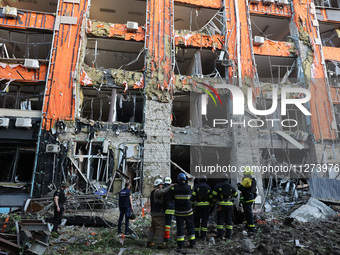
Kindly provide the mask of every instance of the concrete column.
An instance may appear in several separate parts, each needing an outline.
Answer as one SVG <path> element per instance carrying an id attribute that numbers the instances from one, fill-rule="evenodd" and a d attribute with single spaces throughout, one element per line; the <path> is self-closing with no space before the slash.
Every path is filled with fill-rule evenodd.
<path id="1" fill-rule="evenodd" d="M 170 143 L 171 119 L 170 121 L 171 109 L 171 103 L 162 103 L 158 101 L 146 100 L 145 109 L 145 125 L 144 129 L 147 136 L 144 145 L 144 159 L 143 172 L 144 176 L 143 181 L 143 191 L 144 197 L 149 197 L 154 181 L 157 178 L 163 178 L 170 175 L 170 154 L 171 150 Z"/>
<path id="2" fill-rule="evenodd" d="M 233 146 L 231 152 L 230 158 L 231 160 L 230 164 L 236 166 L 239 171 L 231 174 L 231 183 L 236 189 L 236 184 L 242 180 L 243 176 L 241 171 L 241 167 L 250 166 L 260 166 L 260 160 L 261 156 L 259 147 L 258 136 L 258 130 L 253 127 L 244 127 L 243 124 L 233 126 Z M 254 176 L 257 181 L 257 187 L 259 191 L 259 195 L 263 195 L 262 176 L 261 172 L 255 172 Z M 234 117 L 233 122 L 243 122 L 242 120 L 238 120 Z"/>

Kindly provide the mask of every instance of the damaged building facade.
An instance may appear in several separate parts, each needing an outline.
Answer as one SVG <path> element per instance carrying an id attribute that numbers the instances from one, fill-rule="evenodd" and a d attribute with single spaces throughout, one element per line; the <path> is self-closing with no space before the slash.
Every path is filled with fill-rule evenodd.
<path id="1" fill-rule="evenodd" d="M 19 198 L 44 196 L 66 179 L 82 192 L 92 192 L 104 187 L 116 193 L 127 179 L 131 180 L 134 192 L 141 192 L 146 198 L 156 177 L 170 176 L 174 179 L 183 170 L 190 177 L 195 174 L 192 162 L 202 162 L 206 158 L 218 165 L 232 166 L 239 170 L 243 166 L 288 166 L 303 172 L 300 178 L 310 178 L 309 167 L 316 163 L 327 170 L 314 173 L 321 177 L 338 178 L 338 171 L 330 166 L 340 164 L 339 135 L 340 113 L 340 7 L 337 1 L 258 0 L 240 1 L 206 0 L 150 0 L 144 1 L 92 0 L 2 0 L 2 13 L 0 17 L 1 48 L 0 141 L 1 189 L 17 189 Z M 283 88 L 308 90 L 312 98 L 302 105 L 312 115 L 305 115 L 297 105 L 288 104 L 283 113 L 281 96 Z M 243 116 L 235 115 L 235 94 L 223 85 L 232 85 L 244 95 L 245 110 Z M 257 171 L 258 187 L 261 191 L 269 175 Z M 269 111 L 277 98 L 277 108 L 265 116 L 250 110 L 248 103 L 260 111 Z M 286 93 L 286 99 L 304 99 L 305 93 Z M 230 175 L 234 184 L 243 176 L 237 170 Z M 214 126 L 215 119 L 225 120 L 222 125 Z M 14 206 L 12 196 L 3 205 Z"/>

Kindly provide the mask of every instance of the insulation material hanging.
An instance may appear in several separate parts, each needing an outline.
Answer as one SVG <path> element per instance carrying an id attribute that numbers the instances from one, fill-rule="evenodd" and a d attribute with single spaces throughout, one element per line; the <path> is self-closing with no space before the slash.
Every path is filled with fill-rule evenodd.
<path id="1" fill-rule="evenodd" d="M 81 37 L 81 26 L 87 11 L 87 0 L 81 0 L 79 4 L 75 4 L 61 1 L 57 15 L 62 17 L 69 13 L 73 14 L 72 18 L 77 20 L 77 24 L 64 24 L 58 28 L 59 32 L 54 34 L 54 42 L 53 49 L 51 54 L 50 69 L 48 80 L 46 87 L 46 95 L 44 100 L 43 113 L 43 129 L 50 130 L 56 120 L 72 120 L 74 117 L 74 101 L 75 99 L 73 94 L 74 90 L 73 86 L 74 74 L 78 57 L 79 48 Z"/>

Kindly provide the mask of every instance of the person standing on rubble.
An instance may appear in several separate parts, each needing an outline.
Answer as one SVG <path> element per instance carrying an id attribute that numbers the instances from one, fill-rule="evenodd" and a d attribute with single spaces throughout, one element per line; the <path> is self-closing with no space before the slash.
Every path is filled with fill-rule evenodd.
<path id="1" fill-rule="evenodd" d="M 129 219 L 131 211 L 133 211 L 133 206 L 131 193 L 130 189 L 131 185 L 129 181 L 128 180 L 125 184 L 125 188 L 120 191 L 119 194 L 119 206 L 120 214 L 118 222 L 118 234 L 122 234 L 122 230 L 121 229 L 123 219 L 125 215 L 125 234 L 128 235 L 130 234 L 129 225 Z"/>
<path id="2" fill-rule="evenodd" d="M 177 178 L 179 184 L 171 187 L 170 194 L 171 199 L 175 201 L 175 211 L 177 230 L 177 246 L 180 251 L 184 246 L 184 222 L 186 222 L 186 227 L 188 232 L 190 243 L 190 248 L 194 248 L 196 242 L 195 238 L 195 234 L 193 214 L 192 207 L 190 199 L 193 191 L 191 186 L 186 184 L 187 177 L 184 173 L 180 173 Z"/>
<path id="3" fill-rule="evenodd" d="M 232 197 L 237 197 L 238 194 L 235 188 L 231 186 L 228 180 L 228 174 L 222 174 L 221 182 L 215 186 L 213 193 L 212 191 L 213 197 L 214 202 L 218 201 L 217 204 L 218 205 L 217 212 L 217 238 L 222 240 L 224 233 L 224 222 L 225 224 L 225 237 L 230 239 L 232 235 L 233 225 L 232 221 L 233 211 L 233 204 Z"/>
<path id="4" fill-rule="evenodd" d="M 69 185 L 67 182 L 63 182 L 65 183 L 62 183 L 60 188 L 55 191 L 53 196 L 54 208 L 53 228 L 52 232 L 54 232 L 58 234 L 59 236 L 58 227 L 61 223 L 63 213 L 65 209 L 64 205 L 66 201 L 65 189 L 69 187 Z"/>
<path id="5" fill-rule="evenodd" d="M 170 242 L 170 234 L 172 219 L 175 212 L 174 207 L 174 201 L 170 199 L 170 195 L 169 192 L 164 195 L 165 207 L 165 222 L 164 241 L 168 242 L 169 240 Z M 166 177 L 164 178 L 164 182 L 163 189 L 164 189 L 170 186 L 172 182 L 172 181 L 170 177 Z"/>
<path id="6" fill-rule="evenodd" d="M 165 214 L 165 207 L 166 205 L 164 199 L 164 195 L 170 190 L 170 186 L 162 190 L 163 183 L 162 179 L 156 179 L 154 182 L 154 188 L 151 192 L 150 196 L 151 210 L 151 225 L 148 230 L 146 236 L 147 234 L 147 247 L 150 248 L 154 246 L 153 240 L 156 239 L 157 247 L 158 249 L 162 249 L 166 248 L 164 241 Z"/>
<path id="7" fill-rule="evenodd" d="M 194 210 L 194 219 L 195 233 L 195 237 L 196 239 L 200 237 L 203 241 L 206 237 L 207 229 L 207 225 L 209 217 L 210 206 L 212 201 L 212 196 L 213 198 L 211 187 L 206 183 L 208 178 L 204 175 L 199 178 L 199 182 L 194 188 L 191 199 L 191 203 L 192 203 L 195 209 Z"/>
<path id="8" fill-rule="evenodd" d="M 242 182 L 237 184 L 238 188 L 241 192 L 240 203 L 242 204 L 244 212 L 246 226 L 249 232 L 255 232 L 255 230 L 254 219 L 252 209 L 252 205 L 255 200 L 256 196 L 256 180 L 252 177 L 253 171 L 247 166 L 243 172 L 244 176 L 242 180 Z"/>

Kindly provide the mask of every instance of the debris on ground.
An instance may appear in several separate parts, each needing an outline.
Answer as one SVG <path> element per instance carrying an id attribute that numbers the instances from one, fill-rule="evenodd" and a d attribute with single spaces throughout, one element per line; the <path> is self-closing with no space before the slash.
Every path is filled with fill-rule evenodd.
<path id="1" fill-rule="evenodd" d="M 317 221 L 315 220 L 325 219 L 336 216 L 336 212 L 326 205 L 318 200 L 314 198 L 310 198 L 307 204 L 303 205 L 292 213 L 290 217 L 302 222 Z"/>
<path id="2" fill-rule="evenodd" d="M 247 252 L 252 253 L 256 248 L 255 246 L 249 238 L 245 238 L 247 239 L 242 240 L 242 248 Z"/>
<path id="3" fill-rule="evenodd" d="M 234 224 L 233 235 L 231 239 L 218 239 L 215 220 L 216 214 L 213 213 L 209 221 L 207 236 L 205 240 L 197 238 L 196 248 L 185 248 L 180 251 L 176 250 L 176 223 L 173 219 L 171 231 L 171 241 L 167 242 L 167 249 L 146 248 L 146 231 L 151 223 L 151 217 L 148 210 L 141 210 L 137 201 L 140 199 L 140 194 L 136 196 L 134 207 L 137 218 L 130 221 L 131 235 L 117 235 L 117 224 L 119 212 L 116 197 L 79 194 L 73 194 L 68 200 L 67 208 L 63 217 L 63 221 L 58 234 L 50 232 L 52 228 L 53 206 L 49 206 L 51 202 L 51 197 L 32 199 L 27 202 L 25 213 L 15 212 L 3 214 L 0 220 L 0 254 L 7 254 L 54 254 L 123 254 L 225 254 L 278 254 L 282 255 L 311 254 L 340 254 L 340 245 L 338 241 L 340 234 L 340 206 L 336 204 L 327 205 L 310 196 L 307 185 L 295 190 L 286 189 L 288 184 L 284 181 L 283 185 L 270 189 L 262 206 L 257 204 L 255 217 L 256 221 L 256 229 L 255 233 L 248 232 L 243 223 Z M 234 212 L 238 214 L 243 214 L 239 211 Z"/>

